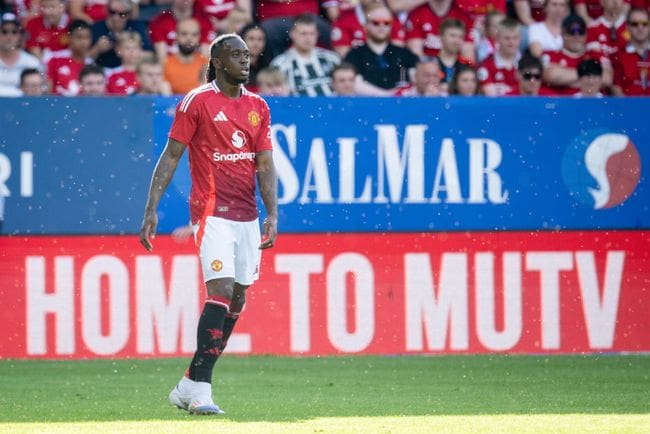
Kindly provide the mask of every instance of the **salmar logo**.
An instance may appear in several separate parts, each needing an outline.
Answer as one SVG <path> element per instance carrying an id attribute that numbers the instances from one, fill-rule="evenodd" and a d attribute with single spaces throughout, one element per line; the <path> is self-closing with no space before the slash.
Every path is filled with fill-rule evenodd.
<path id="1" fill-rule="evenodd" d="M 627 135 L 603 130 L 592 130 L 584 133 L 575 138 L 564 153 L 562 164 L 562 172 L 564 181 L 572 197 L 579 202 L 590 206 L 594 209 L 605 209 L 614 207 L 622 203 L 630 197 L 638 184 L 641 173 L 641 166 L 639 154 L 633 142 Z"/>

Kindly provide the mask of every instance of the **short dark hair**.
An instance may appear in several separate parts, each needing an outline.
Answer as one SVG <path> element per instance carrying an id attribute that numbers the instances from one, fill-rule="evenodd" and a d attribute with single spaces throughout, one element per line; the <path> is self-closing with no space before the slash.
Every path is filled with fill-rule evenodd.
<path id="1" fill-rule="evenodd" d="M 296 17 L 293 23 L 293 24 L 294 29 L 297 25 L 303 24 L 301 25 L 312 25 L 316 26 L 317 24 L 315 16 L 313 14 L 306 13 L 302 14 L 301 14 Z"/>
<path id="2" fill-rule="evenodd" d="M 96 64 L 89 64 L 84 66 L 81 70 L 79 74 L 79 81 L 82 81 L 86 76 L 94 74 L 98 74 L 104 76 L 105 76 L 105 74 L 104 69 L 100 66 Z"/>
<path id="3" fill-rule="evenodd" d="M 518 66 L 518 71 L 521 72 L 528 69 L 536 68 L 543 72 L 543 64 L 540 58 L 533 55 L 528 52 L 526 52 L 519 61 Z"/>
<path id="4" fill-rule="evenodd" d="M 438 33 L 441 35 L 449 29 L 461 29 L 464 33 L 466 30 L 466 26 L 461 20 L 453 18 L 447 18 L 440 24 Z"/>
<path id="5" fill-rule="evenodd" d="M 578 77 L 589 76 L 602 76 L 603 72 L 602 66 L 599 60 L 595 59 L 584 59 L 578 64 L 577 69 Z"/>
<path id="6" fill-rule="evenodd" d="M 73 19 L 69 24 L 67 28 L 67 32 L 69 36 L 77 30 L 82 29 L 86 29 L 90 31 L 92 31 L 92 29 L 89 23 L 83 20 L 79 19 Z"/>
<path id="7" fill-rule="evenodd" d="M 337 71 L 345 70 L 349 70 L 356 74 L 357 72 L 355 66 L 351 63 L 344 61 L 335 66 L 332 70 L 330 75 L 332 78 Z"/>
<path id="8" fill-rule="evenodd" d="M 24 83 L 25 78 L 30 75 L 34 75 L 35 74 L 40 76 L 42 74 L 41 73 L 38 69 L 34 68 L 26 68 L 24 69 L 23 69 L 20 75 L 20 85 L 22 86 Z"/>

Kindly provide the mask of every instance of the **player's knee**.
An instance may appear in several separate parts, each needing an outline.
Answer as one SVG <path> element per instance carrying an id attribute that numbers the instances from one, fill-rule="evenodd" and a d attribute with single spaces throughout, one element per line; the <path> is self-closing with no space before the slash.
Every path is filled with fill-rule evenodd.
<path id="1" fill-rule="evenodd" d="M 217 279 L 206 282 L 207 291 L 209 296 L 215 296 L 225 298 L 229 300 L 232 300 L 234 296 L 234 282 L 230 279 Z"/>

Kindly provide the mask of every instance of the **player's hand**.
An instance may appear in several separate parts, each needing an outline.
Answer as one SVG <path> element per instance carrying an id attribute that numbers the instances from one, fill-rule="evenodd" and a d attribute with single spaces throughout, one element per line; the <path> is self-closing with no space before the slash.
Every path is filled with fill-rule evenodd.
<path id="1" fill-rule="evenodd" d="M 157 215 L 155 211 L 146 211 L 143 219 L 142 226 L 140 232 L 140 243 L 144 246 L 147 251 L 151 251 L 154 248 L 150 240 L 154 239 L 157 227 L 158 221 Z"/>
<path id="2" fill-rule="evenodd" d="M 277 219 L 273 217 L 267 217 L 264 221 L 262 227 L 262 234 L 261 243 L 258 249 L 265 249 L 270 248 L 274 246 L 277 235 Z"/>

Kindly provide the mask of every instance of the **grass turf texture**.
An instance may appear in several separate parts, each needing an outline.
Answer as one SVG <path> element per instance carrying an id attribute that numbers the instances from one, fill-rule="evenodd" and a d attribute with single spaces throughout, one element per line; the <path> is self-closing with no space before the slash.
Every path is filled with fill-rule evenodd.
<path id="1" fill-rule="evenodd" d="M 196 417 L 168 405 L 166 396 L 186 367 L 187 359 L 66 361 L 0 361 L 0 432 L 94 433 L 115 432 L 185 433 L 224 430 L 231 432 L 376 432 L 533 431 L 650 432 L 650 356 L 607 356 L 545 356 L 335 357 L 313 358 L 248 357 L 225 356 L 216 366 L 214 388 L 215 401 L 228 413 L 221 417 Z"/>

